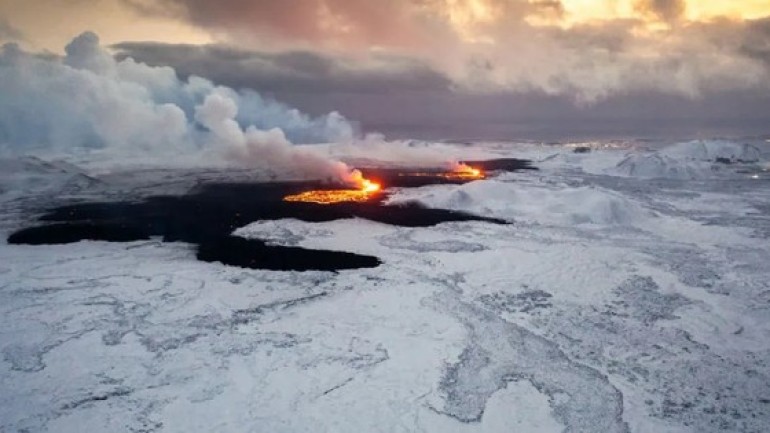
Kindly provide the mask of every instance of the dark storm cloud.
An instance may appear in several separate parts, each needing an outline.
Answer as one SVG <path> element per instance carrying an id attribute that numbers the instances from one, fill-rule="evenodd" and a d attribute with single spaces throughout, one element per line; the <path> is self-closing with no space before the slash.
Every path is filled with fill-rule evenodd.
<path id="1" fill-rule="evenodd" d="M 154 65 L 170 65 L 183 75 L 200 75 L 237 88 L 245 87 L 271 92 L 320 93 L 387 93 L 393 91 L 444 91 L 450 87 L 450 80 L 417 59 L 390 55 L 373 55 L 363 59 L 340 58 L 307 51 L 295 51 L 272 53 L 242 50 L 218 45 L 201 46 L 148 43 L 123 43 L 114 46 L 119 58 L 132 57 L 139 61 Z"/>

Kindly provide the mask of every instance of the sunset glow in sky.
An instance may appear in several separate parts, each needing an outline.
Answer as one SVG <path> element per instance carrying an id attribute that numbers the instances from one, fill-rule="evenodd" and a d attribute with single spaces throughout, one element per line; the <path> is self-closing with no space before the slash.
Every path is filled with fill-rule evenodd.
<path id="1" fill-rule="evenodd" d="M 282 98 L 307 110 L 321 112 L 338 109 L 349 115 L 355 110 L 366 122 L 390 122 L 389 117 L 372 111 L 372 106 L 404 109 L 404 99 L 420 95 L 420 104 L 434 104 L 415 110 L 418 115 L 445 117 L 458 105 L 446 102 L 447 97 L 468 108 L 481 96 L 536 95 L 548 116 L 556 115 L 547 98 L 562 98 L 581 110 L 619 99 L 653 95 L 671 96 L 698 111 L 687 116 L 715 116 L 707 98 L 734 101 L 735 106 L 770 103 L 770 0 L 308 0 L 100 0 L 96 1 L 8 0 L 0 2 L 0 41 L 18 43 L 24 50 L 62 54 L 67 43 L 82 31 L 91 30 L 117 55 L 156 65 L 170 65 L 183 75 L 196 74 L 233 87 L 248 87 Z M 487 100 L 471 110 L 498 115 L 499 106 Z M 374 95 L 390 94 L 391 99 L 372 101 Z M 635 98 L 627 107 L 640 106 Z M 520 99 L 509 101 L 524 108 Z"/>
<path id="2" fill-rule="evenodd" d="M 392 24 L 391 19 L 410 21 L 410 26 L 423 26 L 426 31 L 447 24 L 460 39 L 472 41 L 495 39 L 482 35 L 493 25 L 515 25 L 525 18 L 541 18 L 528 21 L 536 25 L 578 26 L 589 23 L 599 25 L 621 19 L 630 19 L 650 22 L 662 20 L 669 10 L 684 22 L 703 22 L 717 19 L 752 20 L 770 16 L 770 0 L 555 0 L 429 0 L 425 1 L 395 0 L 372 2 L 360 0 L 291 0 L 287 1 L 258 0 L 210 2 L 218 9 L 231 9 L 220 15 L 236 17 L 242 12 L 245 26 L 252 12 L 275 12 L 279 23 L 288 15 L 294 15 L 289 24 L 324 27 L 334 37 L 347 34 L 354 38 L 358 26 L 367 18 L 381 18 L 383 25 Z M 108 43 L 131 41 L 151 41 L 171 43 L 203 44 L 218 41 L 237 43 L 243 30 L 219 25 L 208 26 L 190 19 L 190 9 L 207 3 L 202 1 L 164 0 L 99 0 L 91 2 L 44 0 L 8 0 L 0 3 L 0 14 L 6 23 L 23 35 L 22 41 L 34 48 L 60 52 L 67 41 L 85 28 L 95 31 Z M 263 33 L 261 28 L 271 18 L 269 14 L 253 22 L 255 34 Z M 412 29 L 394 28 L 373 32 L 382 34 Z M 390 17 L 365 16 L 377 12 L 390 13 Z"/>

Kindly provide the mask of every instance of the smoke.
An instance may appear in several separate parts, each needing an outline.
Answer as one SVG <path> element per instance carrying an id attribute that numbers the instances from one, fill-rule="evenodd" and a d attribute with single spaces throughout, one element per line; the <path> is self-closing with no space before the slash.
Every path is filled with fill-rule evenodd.
<path id="1" fill-rule="evenodd" d="M 343 164 L 300 149 L 292 143 L 347 142 L 355 137 L 355 127 L 338 113 L 312 118 L 283 104 L 267 99 L 252 91 L 237 91 L 195 76 L 182 81 L 171 67 L 149 67 L 130 58 L 117 62 L 100 44 L 95 34 L 86 31 L 67 45 L 64 57 L 24 52 L 15 44 L 5 44 L 0 52 L 0 154 L 28 154 L 71 155 L 98 150 L 120 158 L 140 159 L 146 162 L 157 162 L 189 157 L 207 161 L 215 159 L 247 167 L 266 169 L 288 175 L 351 181 L 351 171 Z"/>
<path id="2" fill-rule="evenodd" d="M 213 92 L 206 97 L 203 103 L 196 108 L 195 119 L 211 132 L 209 139 L 213 145 L 224 147 L 225 155 L 233 161 L 262 162 L 269 162 L 269 168 L 279 167 L 290 172 L 284 175 L 307 177 L 342 181 L 356 187 L 361 185 L 360 173 L 347 167 L 344 163 L 326 158 L 308 150 L 296 148 L 286 137 L 283 130 L 279 128 L 273 128 L 269 130 L 261 130 L 252 125 L 243 130 L 237 121 L 238 107 L 234 100 L 220 92 Z"/>
<path id="3" fill-rule="evenodd" d="M 459 146 L 448 143 L 441 143 L 417 140 L 388 140 L 380 133 L 370 133 L 362 138 L 351 142 L 335 145 L 332 151 L 341 158 L 356 165 L 369 166 L 383 166 L 407 168 L 437 168 L 453 170 L 461 159 L 486 159 L 490 156 L 485 150 L 474 147 Z"/>

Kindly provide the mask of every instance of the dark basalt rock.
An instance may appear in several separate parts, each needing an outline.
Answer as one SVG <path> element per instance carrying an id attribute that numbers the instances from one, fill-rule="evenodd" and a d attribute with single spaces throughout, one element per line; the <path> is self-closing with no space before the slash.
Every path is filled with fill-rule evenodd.
<path id="1" fill-rule="evenodd" d="M 98 223 L 85 222 L 81 223 L 62 223 L 24 229 L 12 234 L 8 239 L 8 243 L 13 244 L 41 245 L 50 244 L 67 244 L 85 240 L 119 242 L 129 242 L 150 239 L 147 231 L 131 225 L 114 223 Z"/>
<path id="2" fill-rule="evenodd" d="M 478 168 L 486 172 L 497 171 L 506 171 L 537 170 L 539 169 L 531 165 L 533 163 L 529 160 L 511 158 L 500 158 L 502 159 L 497 159 L 477 161 L 461 161 L 464 163 L 473 167 Z"/>
<path id="3" fill-rule="evenodd" d="M 208 262 L 220 262 L 224 264 L 248 268 L 283 271 L 307 271 L 311 270 L 334 271 L 346 269 L 373 268 L 380 265 L 381 261 L 375 257 L 344 252 L 315 250 L 296 247 L 270 246 L 259 240 L 252 240 L 231 236 L 213 239 L 200 244 L 198 248 L 197 259 Z"/>
<path id="4" fill-rule="evenodd" d="M 344 203 L 332 205 L 322 205 L 311 203 L 283 202 L 284 195 L 324 187 L 315 183 L 284 183 L 280 184 L 215 184 L 202 187 L 188 195 L 179 197 L 167 196 L 152 197 L 140 202 L 114 202 L 77 204 L 57 208 L 40 218 L 50 224 L 20 230 L 8 238 L 8 243 L 33 245 L 54 244 L 66 244 L 86 240 L 121 242 L 145 240 L 157 235 L 167 242 L 183 241 L 198 245 L 197 259 L 254 269 L 307 271 L 311 270 L 334 271 L 346 269 L 377 267 L 381 262 L 375 257 L 335 251 L 310 250 L 296 247 L 268 245 L 261 241 L 230 236 L 234 230 L 255 221 L 293 218 L 308 222 L 325 222 L 356 217 L 387 224 L 411 227 L 425 227 L 451 221 L 484 221 L 494 223 L 505 223 L 503 221 L 439 209 L 430 209 L 416 205 L 386 206 L 376 199 L 368 203 Z"/>

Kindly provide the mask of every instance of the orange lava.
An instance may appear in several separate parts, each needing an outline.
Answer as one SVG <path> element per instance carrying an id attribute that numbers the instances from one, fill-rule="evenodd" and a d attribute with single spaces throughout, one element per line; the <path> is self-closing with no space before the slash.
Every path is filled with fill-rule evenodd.
<path id="1" fill-rule="evenodd" d="M 449 180 L 462 181 L 468 181 L 484 179 L 486 178 L 485 173 L 481 170 L 470 166 L 464 163 L 455 163 L 453 166 L 451 171 L 440 172 L 436 171 L 399 173 L 399 176 L 406 177 L 441 177 Z"/>
<path id="2" fill-rule="evenodd" d="M 450 179 L 467 180 L 471 180 L 484 179 L 485 175 L 481 170 L 470 166 L 464 163 L 458 163 L 453 167 L 453 171 L 443 174 L 444 177 Z"/>
<path id="3" fill-rule="evenodd" d="M 361 189 L 362 191 L 370 194 L 379 192 L 381 189 L 381 185 L 377 183 L 371 181 L 367 179 L 363 179 L 363 184 Z"/>
<path id="4" fill-rule="evenodd" d="M 369 201 L 375 195 L 381 191 L 381 185 L 366 179 L 362 179 L 362 187 L 358 189 L 326 190 L 314 190 L 294 195 L 285 196 L 283 200 L 287 202 L 301 202 L 321 204 L 325 205 L 346 202 L 356 202 L 360 203 Z"/>

